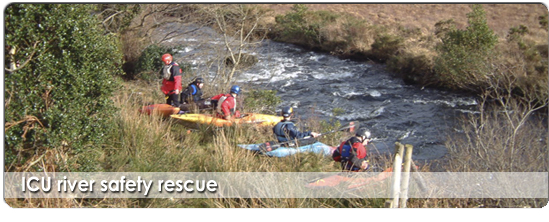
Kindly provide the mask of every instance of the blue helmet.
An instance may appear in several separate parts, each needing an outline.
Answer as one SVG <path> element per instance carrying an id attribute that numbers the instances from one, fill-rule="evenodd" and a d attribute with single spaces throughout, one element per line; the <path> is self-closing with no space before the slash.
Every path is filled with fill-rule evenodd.
<path id="1" fill-rule="evenodd" d="M 231 88 L 230 93 L 234 93 L 238 95 L 240 92 L 240 87 L 237 85 L 233 85 Z"/>

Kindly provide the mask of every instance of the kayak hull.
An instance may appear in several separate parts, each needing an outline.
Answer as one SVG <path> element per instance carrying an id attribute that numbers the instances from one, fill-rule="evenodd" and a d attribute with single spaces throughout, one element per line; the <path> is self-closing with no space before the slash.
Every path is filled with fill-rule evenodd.
<path id="1" fill-rule="evenodd" d="M 368 185 L 383 181 L 391 177 L 392 175 L 392 168 L 388 168 L 375 176 L 371 177 L 364 177 L 354 176 L 357 174 L 351 173 L 345 173 L 334 175 L 324 178 L 316 180 L 306 185 L 306 187 L 311 188 L 326 188 L 343 186 L 347 189 L 359 189 L 363 188 Z"/>
<path id="2" fill-rule="evenodd" d="M 282 117 L 271 115 L 250 113 L 245 115 L 245 116 L 241 118 L 235 119 L 231 121 L 220 118 L 215 117 L 211 115 L 205 114 L 175 114 L 170 116 L 173 118 L 182 121 L 190 123 L 209 124 L 221 127 L 227 126 L 231 126 L 234 124 L 256 124 L 262 126 L 273 126 L 282 120 Z"/>
<path id="3" fill-rule="evenodd" d="M 180 110 L 180 108 L 174 107 L 170 105 L 166 104 L 151 104 L 153 105 L 143 106 L 140 112 L 149 115 L 159 115 L 165 117 L 169 117 L 170 115 L 177 114 Z"/>
<path id="4" fill-rule="evenodd" d="M 268 156 L 275 157 L 284 157 L 292 155 L 299 153 L 316 153 L 326 155 L 331 155 L 336 148 L 327 145 L 320 142 L 317 142 L 312 144 L 298 147 L 281 147 L 275 150 L 263 153 Z M 238 144 L 239 147 L 253 151 L 260 151 L 260 146 L 262 143 L 258 144 Z"/>

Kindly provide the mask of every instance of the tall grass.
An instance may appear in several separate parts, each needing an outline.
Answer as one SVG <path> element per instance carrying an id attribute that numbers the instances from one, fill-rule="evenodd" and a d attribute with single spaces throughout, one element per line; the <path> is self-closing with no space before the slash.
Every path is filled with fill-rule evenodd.
<path id="1" fill-rule="evenodd" d="M 537 108 L 526 106 L 515 98 L 510 98 L 502 105 L 493 103 L 485 97 L 479 105 L 479 113 L 463 116 L 456 131 L 448 134 L 446 145 L 448 149 L 448 159 L 442 160 L 444 169 L 451 172 L 548 172 L 549 156 L 547 138 L 547 119 L 538 113 L 532 113 Z M 409 207 L 485 207 L 507 207 L 516 208 L 529 207 L 538 208 L 546 206 L 548 202 L 548 198 L 490 198 L 480 199 L 476 198 L 446 199 L 434 198 L 430 199 L 412 199 Z"/>

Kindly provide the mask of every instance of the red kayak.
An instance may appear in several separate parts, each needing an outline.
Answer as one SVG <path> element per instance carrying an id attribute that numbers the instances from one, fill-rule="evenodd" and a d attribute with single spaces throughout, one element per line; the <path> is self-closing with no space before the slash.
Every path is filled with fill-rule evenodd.
<path id="1" fill-rule="evenodd" d="M 318 188 L 335 187 L 345 182 L 348 186 L 347 187 L 348 189 L 352 189 L 368 185 L 369 184 L 377 182 L 382 181 L 388 178 L 392 175 L 392 168 L 388 168 L 383 171 L 375 176 L 366 178 L 360 178 L 350 177 L 342 175 L 335 175 L 321 179 L 319 179 L 306 185 L 306 187 L 311 188 Z M 353 174 L 348 174 L 351 175 Z"/>
<path id="2" fill-rule="evenodd" d="M 154 104 L 146 106 L 145 106 L 140 110 L 138 110 L 142 113 L 150 115 L 156 114 L 154 115 L 160 115 L 164 117 L 168 117 L 173 114 L 177 114 L 180 110 L 180 108 L 174 107 L 170 105 L 166 104 Z"/>

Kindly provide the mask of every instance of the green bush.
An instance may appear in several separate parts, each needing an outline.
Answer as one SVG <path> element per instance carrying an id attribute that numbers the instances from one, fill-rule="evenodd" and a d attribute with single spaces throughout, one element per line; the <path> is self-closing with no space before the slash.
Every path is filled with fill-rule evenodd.
<path id="1" fill-rule="evenodd" d="M 159 71 L 163 65 L 161 58 L 163 54 L 169 53 L 173 55 L 181 47 L 173 48 L 162 46 L 156 44 L 152 44 L 147 47 L 142 53 L 137 62 L 135 70 L 135 73 L 138 73 L 139 78 L 145 80 L 150 81 L 161 78 L 159 75 Z M 184 73 L 190 71 L 190 64 L 177 61 L 174 56 L 174 61 L 179 64 L 183 72 Z"/>
<path id="2" fill-rule="evenodd" d="M 155 44 L 152 44 L 147 47 L 141 54 L 137 62 L 135 71 L 136 73 L 149 72 L 154 72 L 156 73 L 163 65 L 162 61 L 161 60 L 162 55 L 168 52 L 169 52 L 169 48 Z"/>
<path id="3" fill-rule="evenodd" d="M 413 84 L 418 84 L 426 86 L 432 84 L 433 78 L 433 63 L 432 58 L 425 55 L 413 55 L 409 53 L 404 53 L 390 58 L 387 62 L 387 68 L 391 71 L 399 74 L 403 79 L 406 83 Z"/>
<path id="4" fill-rule="evenodd" d="M 387 34 L 383 34 L 382 36 L 376 37 L 374 42 L 372 45 L 371 54 L 377 59 L 383 62 L 387 61 L 387 60 L 396 55 L 398 51 L 403 45 L 403 39 L 397 36 L 395 36 Z"/>
<path id="5" fill-rule="evenodd" d="M 485 80 L 485 74 L 489 72 L 490 65 L 487 62 L 491 52 L 498 40 L 496 36 L 486 23 L 485 12 L 481 5 L 470 5 L 473 11 L 467 14 L 469 25 L 466 30 L 453 29 L 448 31 L 442 39 L 442 43 L 436 48 L 439 54 L 435 61 L 435 72 L 440 85 L 452 89 L 470 89 L 478 88 Z"/>
<path id="6" fill-rule="evenodd" d="M 247 92 L 244 99 L 244 103 L 248 112 L 261 112 L 270 111 L 274 114 L 273 110 L 275 110 L 275 108 L 281 101 L 280 97 L 276 95 L 277 91 L 275 90 L 252 90 Z"/>
<path id="7" fill-rule="evenodd" d="M 280 34 L 276 39 L 278 41 L 282 41 L 309 47 L 312 48 L 322 48 L 323 44 L 326 39 L 321 30 L 330 23 L 334 23 L 339 16 L 333 13 L 326 11 L 308 11 L 308 9 L 305 5 L 297 4 L 292 8 L 292 11 L 284 15 L 278 15 L 275 19 Z"/>
<path id="8" fill-rule="evenodd" d="M 68 148 L 74 155 L 101 144 L 111 129 L 110 117 L 116 112 L 111 97 L 118 86 L 115 76 L 122 73 L 120 67 L 122 56 L 117 47 L 117 40 L 114 35 L 105 35 L 96 17 L 91 16 L 94 5 L 78 4 L 11 4 L 6 8 L 5 21 L 6 32 L 5 37 L 5 45 L 14 52 L 6 56 L 8 64 L 19 63 L 19 67 L 6 73 L 5 78 L 5 148 L 7 165 L 22 165 L 27 159 L 45 150 L 57 148 Z"/>

